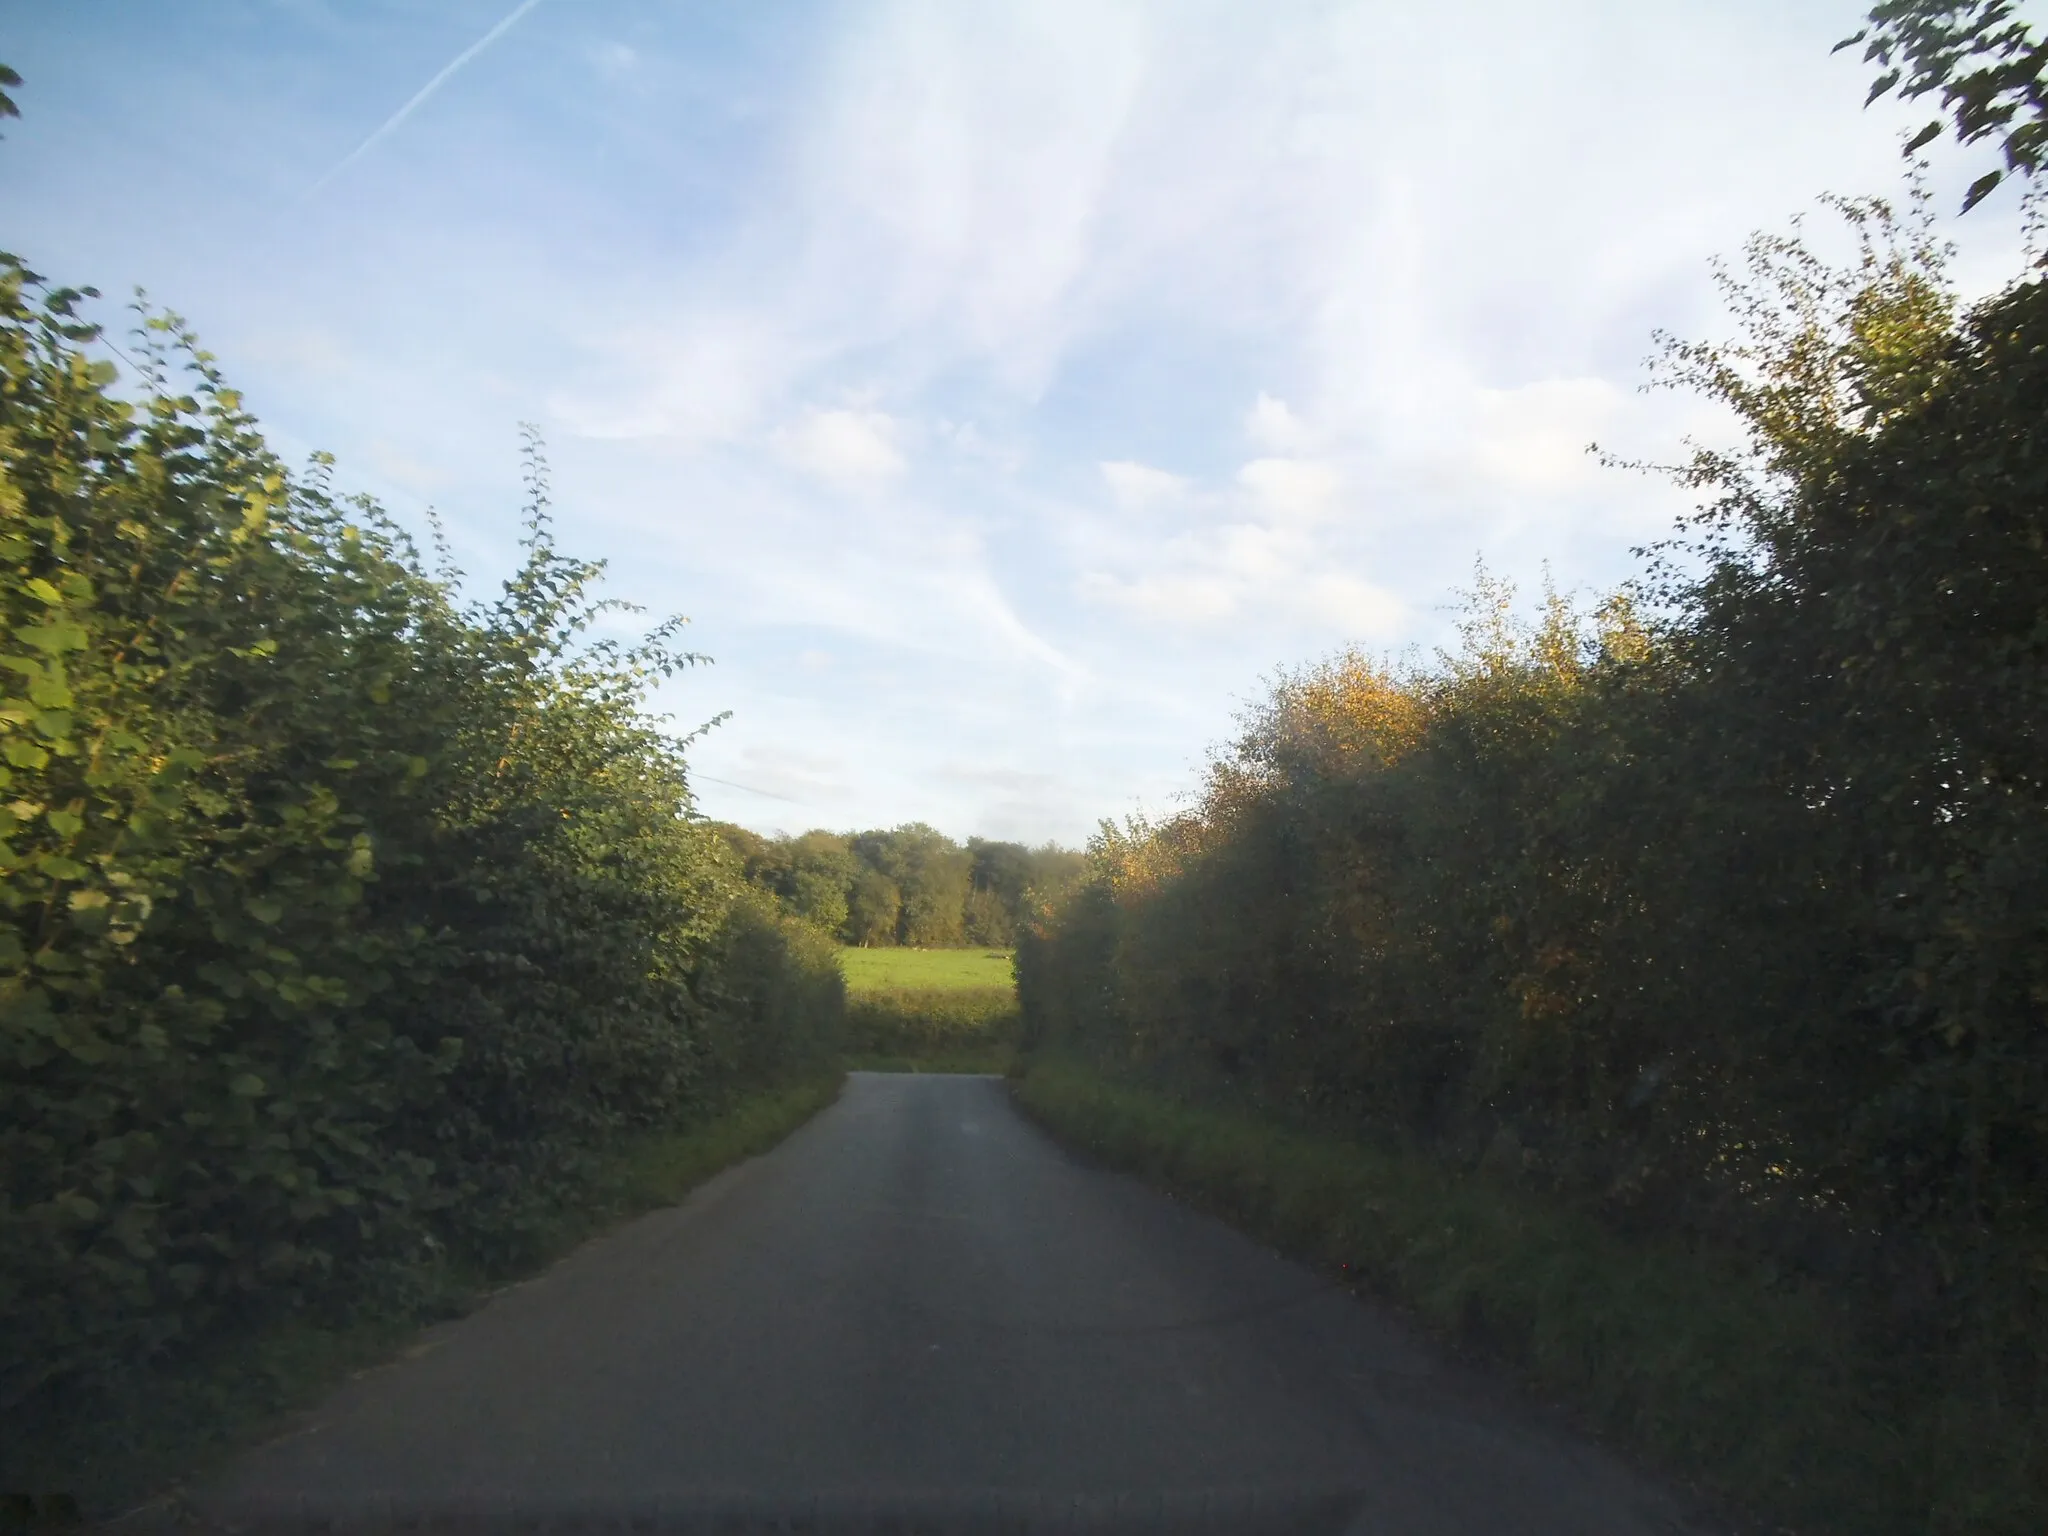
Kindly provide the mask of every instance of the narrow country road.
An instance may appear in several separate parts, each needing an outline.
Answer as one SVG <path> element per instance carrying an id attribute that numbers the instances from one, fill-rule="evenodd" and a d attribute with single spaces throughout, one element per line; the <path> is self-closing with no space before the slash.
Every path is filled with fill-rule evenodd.
<path id="1" fill-rule="evenodd" d="M 1417 1343 L 1399 1323 L 1211 1220 L 1067 1154 L 1014 1110 L 997 1078 L 853 1074 L 839 1102 L 771 1153 L 720 1175 L 683 1204 L 623 1226 L 463 1320 L 435 1328 L 408 1357 L 358 1378 L 203 1492 L 200 1507 L 226 1525 L 411 1518 L 492 1530 L 513 1517 L 603 1515 L 669 1529 L 1189 1530 L 1623 1536 L 1689 1530 L 1672 1501 L 1600 1450 L 1538 1422 Z"/>

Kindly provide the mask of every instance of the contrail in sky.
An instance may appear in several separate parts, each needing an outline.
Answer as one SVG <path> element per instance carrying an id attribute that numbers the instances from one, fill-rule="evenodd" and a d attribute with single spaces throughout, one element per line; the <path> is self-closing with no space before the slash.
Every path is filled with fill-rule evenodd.
<path id="1" fill-rule="evenodd" d="M 352 151 L 324 174 L 307 191 L 305 196 L 311 197 L 393 131 L 453 75 L 511 28 L 541 0 L 522 0 L 519 4 L 476 42 L 459 54 L 436 74 L 417 92 Z"/>

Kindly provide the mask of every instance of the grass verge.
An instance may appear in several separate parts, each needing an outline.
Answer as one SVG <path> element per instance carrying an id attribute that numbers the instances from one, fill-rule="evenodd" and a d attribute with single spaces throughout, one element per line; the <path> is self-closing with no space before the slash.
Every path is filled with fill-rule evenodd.
<path id="1" fill-rule="evenodd" d="M 288 1315 L 214 1340 L 175 1367 L 139 1373 L 37 1423 L 0 1424 L 0 1493 L 70 1497 L 89 1519 L 110 1516 L 154 1495 L 170 1493 L 266 1435 L 281 1415 L 314 1402 L 344 1379 L 399 1352 L 428 1324 L 468 1313 L 495 1289 L 548 1266 L 583 1241 L 621 1220 L 679 1201 L 712 1173 L 772 1147 L 837 1098 L 844 1077 L 836 1074 L 740 1097 L 715 1116 L 682 1129 L 649 1132 L 623 1142 L 595 1164 L 581 1191 L 536 1222 L 521 1258 L 488 1266 L 457 1254 L 398 1278 L 389 1300 L 338 1323 Z"/>
<path id="2" fill-rule="evenodd" d="M 1013 1057 L 1021 1021 L 1014 989 L 1006 986 L 971 989 L 880 989 L 854 993 L 848 997 L 846 1031 L 851 1064 L 869 1070 L 1004 1071 Z"/>
<path id="3" fill-rule="evenodd" d="M 1866 1533 L 2037 1532 L 2048 1529 L 2038 1410 L 2001 1409 L 1991 1389 L 1904 1379 L 1844 1297 L 1783 1280 L 1744 1257 L 1670 1241 L 1624 1239 L 1586 1214 L 1491 1179 L 1450 1169 L 1415 1152 L 1389 1151 L 1280 1126 L 1249 1113 L 1188 1105 L 1158 1092 L 1115 1082 L 1072 1060 L 1039 1058 L 1011 1073 L 1019 1106 L 1060 1139 L 1165 1187 L 1296 1256 L 1348 1273 L 1466 1350 L 1504 1362 L 1546 1395 L 1561 1398 L 1587 1422 L 1728 1507 L 1767 1511 L 1792 1529 Z"/>

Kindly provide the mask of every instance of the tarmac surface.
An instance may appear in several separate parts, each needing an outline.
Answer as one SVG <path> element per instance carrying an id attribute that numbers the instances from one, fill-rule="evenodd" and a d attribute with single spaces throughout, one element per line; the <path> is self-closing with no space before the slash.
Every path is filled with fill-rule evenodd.
<path id="1" fill-rule="evenodd" d="M 995 1077 L 854 1073 L 839 1101 L 770 1153 L 724 1172 L 677 1206 L 623 1225 L 465 1318 L 433 1328 L 405 1357 L 356 1378 L 197 1495 L 209 1522 L 245 1529 L 992 1531 L 1348 1531 L 1400 1536 L 1611 1536 L 1702 1531 L 1667 1493 L 1482 1378 L 1440 1358 L 1397 1319 L 1207 1217 L 1067 1153 L 1017 1112 Z"/>

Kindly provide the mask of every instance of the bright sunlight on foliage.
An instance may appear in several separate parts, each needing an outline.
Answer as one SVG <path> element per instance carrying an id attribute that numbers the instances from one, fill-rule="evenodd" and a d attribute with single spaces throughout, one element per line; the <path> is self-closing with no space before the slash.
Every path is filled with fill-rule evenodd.
<path id="1" fill-rule="evenodd" d="M 1746 454 L 1699 453 L 1677 473 L 1708 498 L 1689 549 L 1589 615 L 1553 595 L 1533 627 L 1515 623 L 1510 594 L 1481 574 L 1458 653 L 1406 672 L 1347 655 L 1282 680 L 1213 768 L 1197 808 L 1159 825 L 1103 826 L 1089 884 L 1019 945 L 1026 1038 L 1183 1091 L 1242 1095 L 1275 1111 L 1512 1175 L 1630 1232 L 1678 1234 L 1767 1256 L 1787 1280 L 1853 1298 L 1883 1411 L 1923 1438 L 1869 1481 L 1871 1529 L 2037 1529 L 2048 1422 L 2048 1030 L 2048 539 L 2048 285 L 2031 276 L 1964 315 L 1952 295 L 1922 199 L 1907 216 L 1875 201 L 1839 202 L 1862 257 L 1834 271 L 1795 238 L 1758 239 L 1745 276 L 1725 279 L 1743 334 L 1727 346 L 1667 344 L 1663 380 L 1725 401 L 1751 428 Z M 1796 1467 L 1766 1500 L 1799 1507 Z"/>
<path id="2" fill-rule="evenodd" d="M 0 998 L 0 1405 L 29 1408 L 269 1309 L 351 1305 L 442 1244 L 486 1255 L 520 1249 L 533 1211 L 615 1134 L 699 1114 L 739 1088 L 812 1072 L 837 1049 L 843 988 L 830 943 L 745 883 L 722 843 L 694 819 L 680 750 L 641 709 L 650 682 L 698 659 L 672 649 L 673 622 L 632 648 L 590 637 L 599 568 L 561 555 L 551 541 L 543 460 L 530 437 L 527 562 L 493 603 L 466 608 L 373 504 L 335 496 L 324 460 L 295 475 L 274 457 L 220 374 L 173 317 L 145 314 L 137 333 L 139 398 L 120 398 L 77 290 L 51 288 L 10 257 L 0 267 L 0 755 Z"/>

